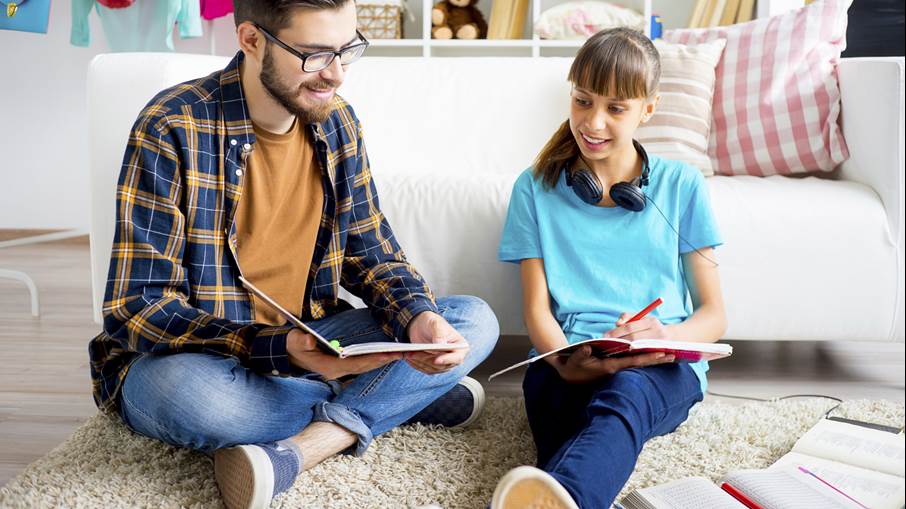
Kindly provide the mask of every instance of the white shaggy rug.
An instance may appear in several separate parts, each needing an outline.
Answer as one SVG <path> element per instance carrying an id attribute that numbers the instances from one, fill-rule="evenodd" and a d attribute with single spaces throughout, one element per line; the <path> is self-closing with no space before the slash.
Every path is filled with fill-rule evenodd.
<path id="1" fill-rule="evenodd" d="M 521 399 L 491 398 L 479 423 L 462 432 L 416 426 L 400 428 L 377 439 L 363 458 L 336 457 L 301 475 L 291 489 L 273 501 L 272 508 L 404 508 L 435 503 L 447 509 L 485 508 L 498 478 L 509 469 L 520 464 L 532 464 L 534 453 Z M 174 448 L 134 434 L 115 421 L 98 414 L 87 421 L 67 441 L 33 464 L 0 491 L 0 507 L 76 507 L 81 508 L 160 507 L 221 508 L 211 460 L 201 454 Z M 716 479 L 733 469 L 766 467 L 791 448 L 796 439 L 835 404 L 829 400 L 809 399 L 739 405 L 714 401 L 698 405 L 687 422 L 670 435 L 652 440 L 644 449 L 635 472 L 624 491 L 698 474 Z M 834 414 L 902 427 L 905 407 L 893 402 L 861 400 L 847 402 Z"/>

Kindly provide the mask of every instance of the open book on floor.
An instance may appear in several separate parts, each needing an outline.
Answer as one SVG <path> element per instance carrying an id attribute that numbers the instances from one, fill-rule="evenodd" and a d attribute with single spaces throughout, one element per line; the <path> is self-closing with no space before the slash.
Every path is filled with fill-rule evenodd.
<path id="1" fill-rule="evenodd" d="M 779 459 L 770 469 L 802 466 L 863 505 L 872 509 L 901 509 L 906 501 L 906 465 L 906 439 L 902 433 L 894 433 L 829 419 L 822 419 L 799 439 L 789 453 Z"/>
<path id="2" fill-rule="evenodd" d="M 335 354 L 341 358 L 376 353 L 398 353 L 422 351 L 437 351 L 441 352 L 457 350 L 467 348 L 467 344 L 428 344 L 393 342 L 374 342 L 343 346 L 339 341 L 329 341 L 307 325 L 290 312 L 281 306 L 269 296 L 243 277 L 239 277 L 240 282 L 251 292 L 279 312 L 294 326 L 313 336 L 317 341 L 318 346 L 324 351 Z"/>
<path id="3" fill-rule="evenodd" d="M 651 487 L 632 491 L 620 503 L 624 509 L 834 509 L 867 509 L 826 485 L 820 480 L 798 469 L 788 468 L 764 470 L 743 470 L 730 473 L 719 482 L 719 487 L 704 477 L 690 477 Z"/>
<path id="4" fill-rule="evenodd" d="M 696 362 L 702 360 L 714 360 L 730 356 L 732 352 L 732 346 L 720 343 L 706 343 L 688 342 L 660 339 L 651 339 L 629 340 L 613 338 L 599 338 L 586 340 L 559 348 L 512 365 L 489 376 L 489 381 L 502 374 L 552 355 L 568 356 L 584 345 L 591 345 L 593 355 L 601 358 L 633 355 L 656 352 L 662 352 L 674 355 L 676 362 Z"/>

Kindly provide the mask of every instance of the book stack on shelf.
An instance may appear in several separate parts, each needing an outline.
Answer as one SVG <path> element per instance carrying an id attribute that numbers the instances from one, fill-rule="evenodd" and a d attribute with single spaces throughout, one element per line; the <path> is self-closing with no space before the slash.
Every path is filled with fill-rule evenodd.
<path id="1" fill-rule="evenodd" d="M 491 7 L 490 20 L 489 18 L 487 39 L 520 39 L 524 37 L 524 29 L 529 7 L 529 0 L 493 0 Z"/>
<path id="2" fill-rule="evenodd" d="M 702 28 L 729 25 L 751 21 L 754 17 L 755 0 L 696 0 L 692 12 L 689 23 L 689 28 Z"/>

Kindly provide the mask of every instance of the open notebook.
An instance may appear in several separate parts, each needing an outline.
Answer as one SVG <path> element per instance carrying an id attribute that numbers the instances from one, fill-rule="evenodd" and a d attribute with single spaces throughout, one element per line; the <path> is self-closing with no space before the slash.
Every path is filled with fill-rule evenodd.
<path id="1" fill-rule="evenodd" d="M 651 339 L 629 340 L 614 338 L 597 338 L 577 342 L 530 358 L 526 360 L 512 365 L 489 376 L 489 381 L 498 376 L 512 370 L 529 364 L 552 355 L 568 356 L 584 345 L 590 345 L 594 356 L 603 358 L 657 352 L 663 352 L 674 355 L 676 362 L 696 362 L 702 360 L 714 360 L 732 355 L 732 346 L 727 344 L 687 342 L 661 339 Z"/>
<path id="2" fill-rule="evenodd" d="M 698 477 L 687 478 L 631 492 L 621 503 L 625 509 L 740 509 L 745 508 L 782 509 L 841 508 L 864 509 L 901 509 L 904 503 L 904 435 L 826 419 L 822 419 L 796 442 L 792 450 L 766 470 L 747 470 L 730 473 L 720 481 L 719 487 L 706 478 Z"/>
<path id="3" fill-rule="evenodd" d="M 335 354 L 341 358 L 376 353 L 396 353 L 422 351 L 450 351 L 468 348 L 468 345 L 463 343 L 453 344 L 422 344 L 395 342 L 374 342 L 343 346 L 337 341 L 329 341 L 307 325 L 243 277 L 239 277 L 240 282 L 252 293 L 260 298 L 279 312 L 293 325 L 313 336 L 317 341 L 318 346 L 326 352 Z"/>
<path id="4" fill-rule="evenodd" d="M 719 487 L 706 478 L 698 477 L 687 478 L 656 486 L 633 491 L 620 502 L 624 509 L 824 509 L 867 509 L 825 485 L 820 480 L 797 469 L 743 470 L 730 473 L 721 480 Z"/>
<path id="5" fill-rule="evenodd" d="M 790 452 L 779 459 L 770 469 L 786 468 L 792 465 L 804 467 L 870 509 L 901 509 L 906 501 L 906 439 L 902 433 L 898 434 L 827 419 L 822 419 L 798 440 Z"/>

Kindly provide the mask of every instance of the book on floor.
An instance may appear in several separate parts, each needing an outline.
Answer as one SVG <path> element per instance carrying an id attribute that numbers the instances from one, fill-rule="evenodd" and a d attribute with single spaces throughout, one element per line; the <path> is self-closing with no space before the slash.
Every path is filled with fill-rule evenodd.
<path id="1" fill-rule="evenodd" d="M 830 419 L 822 419 L 799 439 L 790 452 L 779 459 L 770 469 L 800 466 L 805 468 L 863 505 L 875 509 L 901 509 L 906 502 L 906 482 L 904 462 L 906 462 L 906 440 L 903 435 Z"/>
<path id="2" fill-rule="evenodd" d="M 243 277 L 239 277 L 240 282 L 252 293 L 257 296 L 280 313 L 293 325 L 311 335 L 315 338 L 320 349 L 329 353 L 335 354 L 341 358 L 377 353 L 398 353 L 422 351 L 453 351 L 467 348 L 466 343 L 452 344 L 430 344 L 391 342 L 374 342 L 343 346 L 337 341 L 329 341 L 307 325 L 297 317 L 280 305 L 273 299 Z"/>
<path id="3" fill-rule="evenodd" d="M 720 487 L 704 477 L 690 477 L 655 486 L 633 491 L 621 500 L 620 504 L 625 509 L 834 509 L 867 509 L 816 478 L 798 469 L 780 468 L 763 470 L 742 470 L 730 473 L 718 482 Z"/>
<path id="4" fill-rule="evenodd" d="M 489 380 L 509 371 L 532 363 L 552 355 L 568 356 L 585 345 L 590 345 L 594 356 L 601 358 L 643 354 L 645 353 L 662 352 L 674 355 L 676 362 L 695 362 L 703 360 L 714 360 L 730 356 L 732 352 L 732 345 L 720 343 L 705 343 L 678 341 L 662 339 L 650 339 L 630 340 L 615 338 L 597 338 L 577 342 L 522 361 L 490 375 Z"/>

